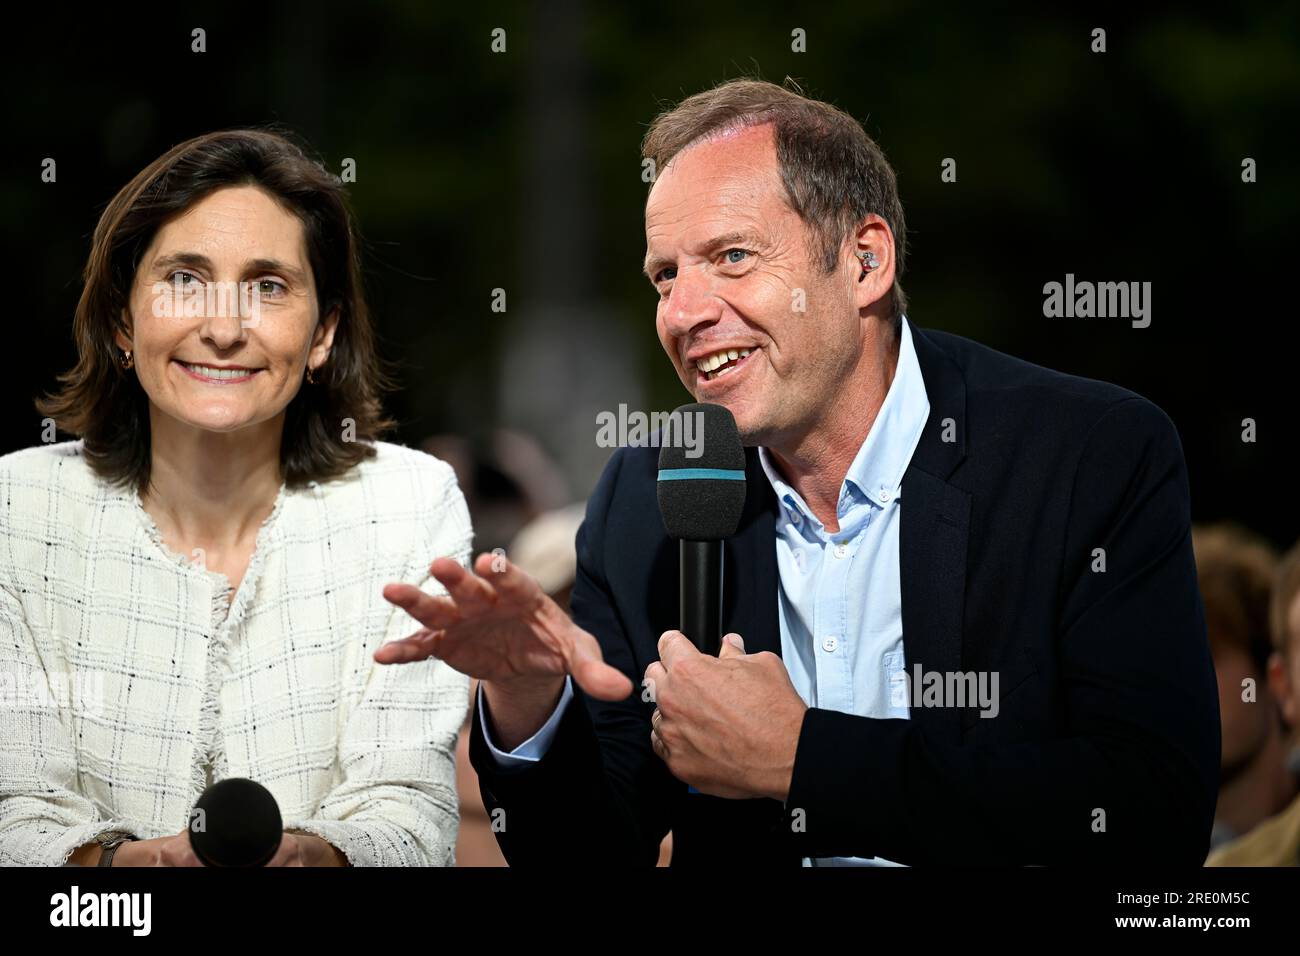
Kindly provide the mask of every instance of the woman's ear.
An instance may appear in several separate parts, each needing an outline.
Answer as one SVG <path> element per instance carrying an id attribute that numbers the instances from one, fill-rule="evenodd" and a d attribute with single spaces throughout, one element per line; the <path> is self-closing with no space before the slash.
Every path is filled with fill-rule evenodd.
<path id="1" fill-rule="evenodd" d="M 117 346 L 123 352 L 133 350 L 132 335 L 132 329 L 130 319 L 130 314 L 128 309 L 123 309 L 120 324 L 114 335 L 114 339 Z"/>
<path id="2" fill-rule="evenodd" d="M 328 313 L 317 325 L 313 333 L 312 342 L 309 357 L 309 366 L 316 368 L 325 363 L 329 357 L 339 317 L 339 311 L 336 307 Z"/>

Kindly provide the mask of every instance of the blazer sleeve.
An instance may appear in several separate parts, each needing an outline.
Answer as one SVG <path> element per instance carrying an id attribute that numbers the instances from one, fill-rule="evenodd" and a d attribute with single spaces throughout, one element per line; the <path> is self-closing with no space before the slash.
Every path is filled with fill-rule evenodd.
<path id="1" fill-rule="evenodd" d="M 795 838 L 806 855 L 877 855 L 902 863 L 987 864 L 1112 864 L 1142 862 L 1199 866 L 1207 853 L 1216 797 L 1220 739 L 1216 685 L 1191 547 L 1188 480 L 1176 430 L 1163 411 L 1135 396 L 1110 406 L 1087 435 L 1073 479 L 1055 634 L 1060 732 L 1050 739 L 945 745 L 929 739 L 913 721 L 872 719 L 812 708 L 804 716 L 786 808 L 802 811 L 803 832 Z M 1095 548 L 1105 550 L 1105 573 L 1093 572 Z"/>
<path id="2" fill-rule="evenodd" d="M 6 584 L 0 584 L 0 865 L 62 866 L 73 851 L 109 830 L 136 831 L 131 822 L 106 818 L 97 805 L 79 791 L 77 762 L 63 697 L 76 687 L 70 675 L 50 674 L 39 654 L 21 603 Z"/>
<path id="3" fill-rule="evenodd" d="M 585 519 L 576 537 L 577 567 L 571 602 L 575 622 L 598 638 L 605 661 L 631 678 L 635 689 L 628 699 L 614 703 L 592 699 L 577 686 L 546 754 L 528 766 L 500 767 L 489 752 L 480 720 L 471 721 L 470 757 L 479 777 L 481 793 L 501 849 L 510 866 L 547 865 L 579 860 L 586 864 L 655 866 L 660 843 L 670 827 L 668 816 L 672 793 L 685 787 L 671 777 L 650 748 L 648 715 L 653 705 L 644 700 L 633 653 L 603 569 L 606 518 L 614 500 L 623 450 L 618 450 L 611 459 L 588 502 Z"/>
<path id="4" fill-rule="evenodd" d="M 381 643 L 408 636 L 411 619 L 402 610 L 390 607 L 383 630 L 364 641 L 356 669 L 360 699 L 347 715 L 338 744 L 339 781 L 307 820 L 286 821 L 285 828 L 315 834 L 339 849 L 354 866 L 453 865 L 459 820 L 458 797 L 455 785 L 455 748 L 468 706 L 468 679 L 437 658 L 395 667 L 376 664 L 372 655 Z M 427 570 L 434 557 L 449 556 L 468 567 L 473 535 L 465 502 L 449 466 L 441 465 L 442 485 L 431 499 L 440 503 L 409 557 L 405 580 L 433 595 L 446 592 Z"/>

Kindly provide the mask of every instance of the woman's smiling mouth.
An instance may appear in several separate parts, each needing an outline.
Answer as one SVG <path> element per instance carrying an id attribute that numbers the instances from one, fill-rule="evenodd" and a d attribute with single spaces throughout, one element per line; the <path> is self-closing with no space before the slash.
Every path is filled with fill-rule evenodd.
<path id="1" fill-rule="evenodd" d="M 180 360 L 172 360 L 176 365 L 190 377 L 204 383 L 220 385 L 236 384 L 249 381 L 257 375 L 261 370 L 237 366 L 216 366 L 193 363 L 187 363 Z"/>

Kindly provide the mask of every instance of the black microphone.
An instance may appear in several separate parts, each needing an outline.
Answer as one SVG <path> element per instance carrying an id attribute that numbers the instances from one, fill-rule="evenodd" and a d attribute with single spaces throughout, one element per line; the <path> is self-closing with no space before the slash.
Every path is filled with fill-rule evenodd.
<path id="1" fill-rule="evenodd" d="M 190 842 L 196 856 L 207 867 L 263 867 L 275 856 L 282 839 L 282 820 L 278 805 L 272 794 L 261 784 L 245 778 L 228 778 L 212 785 L 202 794 L 191 813 L 189 825 Z"/>
<path id="2" fill-rule="evenodd" d="M 667 535 L 680 541 L 680 630 L 703 652 L 717 656 L 722 636 L 723 540 L 735 534 L 743 512 L 746 494 L 745 453 L 735 421 L 729 410 L 718 404 L 687 404 L 673 411 L 669 424 L 678 426 L 677 441 L 662 437 L 656 493 Z M 692 447 L 683 437 L 690 435 L 693 426 L 696 445 Z"/>

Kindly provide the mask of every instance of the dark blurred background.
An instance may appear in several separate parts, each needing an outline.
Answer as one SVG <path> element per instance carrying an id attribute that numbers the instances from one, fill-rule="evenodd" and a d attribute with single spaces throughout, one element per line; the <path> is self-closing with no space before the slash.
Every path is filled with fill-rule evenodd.
<path id="1" fill-rule="evenodd" d="M 654 336 L 654 294 L 639 272 L 644 246 L 639 139 L 660 106 L 725 78 L 754 73 L 779 82 L 787 75 L 861 119 L 895 164 L 908 217 L 910 318 L 917 324 L 961 333 L 1046 366 L 1116 382 L 1146 395 L 1170 413 L 1184 439 L 1197 521 L 1232 518 L 1285 547 L 1300 534 L 1292 464 L 1297 438 L 1294 229 L 1300 204 L 1294 137 L 1300 93 L 1300 9 L 1294 2 L 1214 8 L 1212 17 L 1151 3 L 1138 15 L 1092 6 L 1085 14 L 1001 12 L 986 5 L 832 2 L 793 12 L 780 3 L 647 5 L 619 8 L 565 1 L 437 6 L 407 1 L 323 10 L 303 2 L 246 8 L 198 4 L 152 13 L 44 11 L 7 35 L 1 220 L 11 275 L 0 453 L 38 443 L 41 429 L 31 400 L 75 360 L 69 331 L 90 235 L 108 198 L 144 165 L 179 140 L 221 127 L 279 122 L 302 134 L 331 169 L 356 160 L 352 197 L 366 243 L 368 288 L 388 357 L 403 386 L 389 401 L 406 445 L 456 435 L 491 496 L 513 483 L 493 465 L 504 427 L 553 460 L 545 506 L 585 497 L 609 451 L 595 446 L 597 410 L 668 409 L 688 400 Z M 1152 324 L 1043 318 L 1043 284 L 1069 273 L 1083 280 L 1152 282 Z M 1107 29 L 1107 53 L 1090 52 L 1092 28 Z M 940 182 L 943 158 L 957 159 L 958 182 Z M 57 184 L 40 181 L 43 158 L 57 159 Z M 1257 160 L 1258 183 L 1242 183 L 1242 158 Z M 192 28 L 206 30 L 207 53 L 190 52 Z M 1242 443 L 1242 418 L 1257 421 L 1258 442 Z M 506 290 L 507 312 L 491 311 L 496 288 Z M 506 52 L 492 52 L 493 29 L 504 29 Z M 794 29 L 805 31 L 806 53 L 791 50 Z"/>

